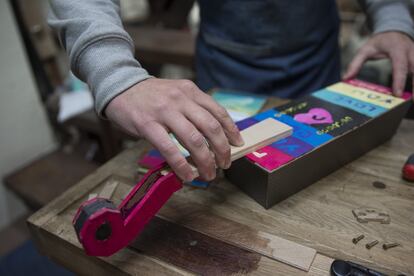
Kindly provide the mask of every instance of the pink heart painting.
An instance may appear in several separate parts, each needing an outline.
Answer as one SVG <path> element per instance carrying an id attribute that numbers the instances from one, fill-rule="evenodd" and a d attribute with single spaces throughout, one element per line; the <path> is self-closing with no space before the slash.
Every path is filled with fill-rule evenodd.
<path id="1" fill-rule="evenodd" d="M 321 108 L 313 108 L 308 111 L 308 113 L 303 113 L 297 114 L 294 116 L 294 120 L 295 120 L 302 123 L 311 124 L 328 124 L 333 123 L 333 119 L 331 114 L 325 109 Z"/>

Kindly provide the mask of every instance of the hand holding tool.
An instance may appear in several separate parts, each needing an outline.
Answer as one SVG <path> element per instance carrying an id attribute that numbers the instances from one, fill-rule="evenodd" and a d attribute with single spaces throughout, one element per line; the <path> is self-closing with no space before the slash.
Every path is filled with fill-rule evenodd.
<path id="1" fill-rule="evenodd" d="M 78 210 L 73 220 L 73 224 L 78 238 L 88 255 L 101 256 L 109 256 L 126 246 L 142 231 L 145 226 L 172 195 L 173 193 L 182 188 L 182 182 L 171 170 L 165 162 L 150 170 L 125 198 L 117 208 L 111 200 L 97 197 L 83 203 Z M 240 132 L 246 145 L 239 147 L 231 147 L 231 160 L 234 160 L 271 143 L 291 135 L 292 131 L 291 127 L 271 118 L 268 118 Z"/>

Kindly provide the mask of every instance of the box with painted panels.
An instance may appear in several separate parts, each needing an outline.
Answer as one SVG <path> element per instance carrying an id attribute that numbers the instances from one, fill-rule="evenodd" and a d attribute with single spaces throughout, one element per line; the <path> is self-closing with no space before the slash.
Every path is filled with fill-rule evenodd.
<path id="1" fill-rule="evenodd" d="M 297 192 L 391 138 L 411 104 L 411 95 L 407 92 L 400 98 L 392 96 L 389 88 L 358 80 L 350 80 L 345 82 L 340 82 L 282 106 L 269 110 L 237 123 L 241 130 L 266 118 L 272 117 L 293 127 L 293 134 L 289 137 L 265 147 L 234 162 L 231 168 L 224 173 L 230 180 L 264 207 L 268 208 Z"/>

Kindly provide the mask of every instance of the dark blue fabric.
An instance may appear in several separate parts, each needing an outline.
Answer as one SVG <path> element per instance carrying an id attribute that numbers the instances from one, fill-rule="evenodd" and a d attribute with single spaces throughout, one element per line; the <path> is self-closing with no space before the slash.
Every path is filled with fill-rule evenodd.
<path id="1" fill-rule="evenodd" d="M 281 0 L 199 0 L 201 17 L 200 32 L 197 41 L 196 61 L 197 77 L 197 83 L 204 91 L 216 87 L 239 90 L 282 97 L 293 98 L 311 92 L 340 80 L 340 61 L 338 41 L 339 23 L 338 11 L 334 0 L 299 0 L 295 1 Z"/>
<path id="2" fill-rule="evenodd" d="M 39 254 L 34 245 L 32 241 L 28 241 L 7 255 L 0 258 L 0 275 L 9 276 L 52 276 L 56 275 L 63 276 L 70 276 L 75 275 L 54 263 L 46 257 Z"/>

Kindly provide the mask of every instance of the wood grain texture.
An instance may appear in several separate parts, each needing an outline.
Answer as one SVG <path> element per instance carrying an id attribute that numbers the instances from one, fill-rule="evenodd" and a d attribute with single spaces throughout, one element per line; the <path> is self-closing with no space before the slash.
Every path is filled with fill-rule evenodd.
<path id="1" fill-rule="evenodd" d="M 114 179 L 111 180 L 113 181 L 110 181 L 104 185 L 102 189 L 99 194 L 99 197 L 110 199 L 111 199 L 114 192 L 117 187 L 118 183 L 119 182 Z"/>
<path id="2" fill-rule="evenodd" d="M 179 207 L 173 203 L 165 207 L 160 213 L 162 217 L 176 222 L 187 227 L 197 231 L 235 245 L 248 250 L 259 253 L 270 258 L 293 266 L 305 271 L 309 271 L 316 254 L 316 250 L 291 241 L 287 240 L 266 232 L 255 230 L 248 226 L 210 213 L 202 210 L 202 206 L 193 206 L 198 204 L 191 203 L 185 205 L 179 204 Z M 182 202 L 183 198 L 176 198 Z"/>
<path id="3" fill-rule="evenodd" d="M 205 235 L 242 248 L 261 254 L 257 267 L 251 274 L 272 275 L 327 275 L 332 258 L 348 259 L 392 275 L 402 273 L 409 275 L 414 274 L 414 264 L 412 252 L 414 251 L 414 236 L 412 232 L 414 228 L 414 185 L 401 179 L 401 169 L 409 153 L 414 152 L 414 122 L 404 121 L 395 137 L 390 141 L 268 210 L 264 209 L 226 180 L 219 178 L 206 190 L 185 187 L 172 197 L 170 201 L 161 209 L 160 214 L 163 218 Z M 145 149 L 145 144 L 139 143 L 136 147 L 125 151 L 93 173 L 30 218 L 29 224 L 43 252 L 62 263 L 70 269 L 82 274 L 100 273 L 107 268 L 106 274 L 118 274 L 135 275 L 147 269 L 155 273 L 171 275 L 180 275 L 192 273 L 187 267 L 179 267 L 157 257 L 138 252 L 134 249 L 127 248 L 109 258 L 95 258 L 87 257 L 83 254 L 71 224 L 73 216 L 80 203 L 91 193 L 99 193 L 106 181 L 114 176 L 122 178 L 122 183 L 134 183 L 136 172 L 136 161 Z M 307 273 L 274 260 L 265 253 L 267 247 L 258 233 L 266 233 L 293 241 L 315 249 L 319 252 Z M 352 213 L 352 209 L 367 206 L 386 211 L 391 217 L 391 224 L 362 224 L 357 222 Z M 377 239 L 381 242 L 400 242 L 402 246 L 385 251 L 379 246 L 367 251 L 363 243 L 353 244 L 351 239 L 359 234 L 365 234 L 368 240 Z M 119 200 L 129 185 L 118 185 L 112 198 Z M 383 189 L 378 189 L 371 183 L 379 180 L 387 186 Z"/>
<path id="4" fill-rule="evenodd" d="M 257 270 L 261 255 L 207 236 L 203 234 L 157 217 L 154 217 L 139 236 L 130 246 L 131 247 L 145 254 L 186 269 L 200 275 L 222 275 L 248 273 Z"/>
<path id="5" fill-rule="evenodd" d="M 169 201 L 169 203 L 162 208 L 158 215 L 159 217 L 184 226 L 187 228 L 236 246 L 252 252 L 256 252 L 275 260 L 291 265 L 305 271 L 309 271 L 316 254 L 316 250 L 262 231 L 257 231 L 248 226 L 236 222 L 207 212 L 203 206 L 194 202 L 186 202 L 187 200 L 180 196 L 174 196 Z M 132 183 L 124 179 L 119 179 L 119 192 L 113 197 L 114 202 L 122 202 L 122 195 L 127 193 Z"/>
<path id="6" fill-rule="evenodd" d="M 202 232 L 191 230 L 180 223 L 173 222 L 171 227 L 164 222 L 159 226 L 155 220 L 155 226 L 149 226 L 144 234 L 139 236 L 138 240 L 134 242 L 127 248 L 108 258 L 94 258 L 85 256 L 70 222 L 83 198 L 60 211 L 58 215 L 52 218 L 44 225 L 45 229 L 35 227 L 30 221 L 29 225 L 32 231 L 36 231 L 35 237 L 41 236 L 39 240 L 43 243 L 48 239 L 48 243 L 39 245 L 49 256 L 51 252 L 58 262 L 65 266 L 74 259 L 68 259 L 67 256 L 73 254 L 89 260 L 97 259 L 97 264 L 87 264 L 82 261 L 80 266 L 73 265 L 68 267 L 73 271 L 82 274 L 87 274 L 95 270 L 95 266 L 100 266 L 99 261 L 104 260 L 113 266 L 106 275 L 113 273 L 116 268 L 129 275 L 141 274 L 137 273 L 137 269 L 152 265 L 162 267 L 149 270 L 159 273 L 159 269 L 163 269 L 163 275 L 176 275 L 177 270 L 182 274 L 187 274 L 193 272 L 197 274 L 216 274 L 224 275 L 245 273 L 263 275 L 301 275 L 300 270 L 263 256 L 254 250 L 248 250 L 235 244 L 229 243 L 219 238 L 211 238 Z M 105 179 L 96 187 L 92 188 L 92 192 L 99 191 L 101 187 L 116 181 L 118 185 L 112 198 L 117 204 L 121 201 L 123 196 L 133 182 L 128 178 L 117 176 L 112 176 Z M 67 248 L 59 248 L 57 238 L 62 245 L 69 243 L 67 247 L 75 246 L 77 250 L 68 252 Z M 197 251 L 190 243 L 195 240 L 200 247 Z M 313 263 L 317 267 L 324 267 L 324 263 Z M 236 262 L 233 267 L 229 267 L 230 261 Z M 54 229 L 55 235 L 51 234 L 50 229 Z M 101 273 L 101 268 L 96 271 Z M 124 267 L 124 262 L 128 264 Z M 316 275 L 325 275 L 321 273 Z"/>

